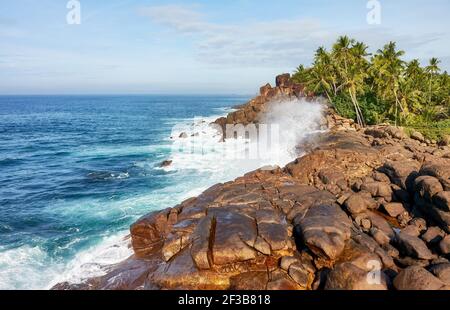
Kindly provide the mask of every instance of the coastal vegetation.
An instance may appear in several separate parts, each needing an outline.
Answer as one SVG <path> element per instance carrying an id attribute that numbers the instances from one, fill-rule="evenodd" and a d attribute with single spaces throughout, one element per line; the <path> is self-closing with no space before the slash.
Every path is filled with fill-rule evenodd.
<path id="1" fill-rule="evenodd" d="M 390 42 L 373 54 L 369 53 L 369 48 L 365 43 L 357 41 L 346 36 L 340 36 L 330 50 L 320 46 L 316 51 L 312 65 L 308 68 L 300 64 L 293 76 L 293 81 L 304 84 L 306 89 L 316 95 L 321 95 L 327 98 L 341 116 L 354 119 L 360 126 L 383 123 L 389 123 L 421 132 L 429 139 L 438 139 L 450 134 L 450 76 L 446 71 L 442 72 L 439 66 L 441 61 L 433 57 L 426 66 L 422 66 L 418 60 L 407 61 L 403 59 L 405 52 L 398 49 L 395 42 Z"/>

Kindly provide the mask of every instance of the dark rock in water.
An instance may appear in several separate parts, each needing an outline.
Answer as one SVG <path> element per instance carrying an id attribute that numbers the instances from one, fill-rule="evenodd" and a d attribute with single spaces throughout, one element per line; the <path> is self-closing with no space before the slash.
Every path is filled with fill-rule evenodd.
<path id="1" fill-rule="evenodd" d="M 179 137 L 180 138 L 184 139 L 188 138 L 188 134 L 184 132 L 180 134 Z"/>
<path id="2" fill-rule="evenodd" d="M 173 162 L 172 160 L 166 160 L 164 161 L 159 165 L 161 168 L 170 166 Z"/>
<path id="3" fill-rule="evenodd" d="M 394 280 L 394 285 L 397 290 L 438 290 L 442 289 L 446 285 L 441 280 L 425 269 L 421 267 L 417 266 L 411 266 L 400 272 Z"/>

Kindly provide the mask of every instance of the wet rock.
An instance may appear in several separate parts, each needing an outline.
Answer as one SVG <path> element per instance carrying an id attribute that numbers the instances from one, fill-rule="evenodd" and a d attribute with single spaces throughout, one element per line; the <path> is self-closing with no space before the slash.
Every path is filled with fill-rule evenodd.
<path id="1" fill-rule="evenodd" d="M 405 255 L 410 256 L 414 258 L 428 260 L 432 259 L 434 256 L 423 241 L 417 237 L 401 232 L 397 237 L 397 241 L 401 249 Z"/>
<path id="2" fill-rule="evenodd" d="M 166 160 L 164 161 L 159 165 L 161 168 L 170 166 L 173 162 L 172 160 Z"/>
<path id="3" fill-rule="evenodd" d="M 179 137 L 179 138 L 184 139 L 188 138 L 188 134 L 184 132 L 180 134 Z"/>
<path id="4" fill-rule="evenodd" d="M 438 290 L 444 287 L 445 284 L 439 279 L 425 269 L 419 266 L 412 266 L 407 268 L 400 272 L 394 280 L 394 287 L 398 290 Z"/>

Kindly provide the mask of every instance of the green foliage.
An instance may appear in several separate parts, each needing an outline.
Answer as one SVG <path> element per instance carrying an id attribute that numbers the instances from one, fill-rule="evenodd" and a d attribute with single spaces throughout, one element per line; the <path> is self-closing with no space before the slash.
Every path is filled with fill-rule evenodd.
<path id="1" fill-rule="evenodd" d="M 406 63 L 402 58 L 406 52 L 397 49 L 396 42 L 390 42 L 372 56 L 367 52 L 368 48 L 364 43 L 356 41 L 346 36 L 341 36 L 328 52 L 324 47 L 317 48 L 313 64 L 309 67 L 299 66 L 293 76 L 294 81 L 305 85 L 306 89 L 318 95 L 326 97 L 341 116 L 355 119 L 360 125 L 388 122 L 418 129 L 425 132 L 428 127 L 427 135 L 437 137 L 444 134 L 449 130 L 450 100 L 450 78 L 447 72 L 441 73 L 438 59 L 432 58 L 426 67 L 422 67 L 417 59 Z"/>

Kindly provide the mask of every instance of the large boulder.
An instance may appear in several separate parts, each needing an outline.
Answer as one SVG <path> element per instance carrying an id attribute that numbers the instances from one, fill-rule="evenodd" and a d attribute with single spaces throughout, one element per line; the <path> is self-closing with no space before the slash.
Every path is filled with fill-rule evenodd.
<path id="1" fill-rule="evenodd" d="M 417 237 L 411 235 L 406 233 L 401 232 L 397 237 L 397 242 L 399 246 L 405 255 L 415 258 L 419 259 L 428 260 L 432 259 L 434 256 L 423 241 Z"/>
<path id="2" fill-rule="evenodd" d="M 345 206 L 348 211 L 352 214 L 358 214 L 363 212 L 367 210 L 368 209 L 375 209 L 377 204 L 375 200 L 373 200 L 370 194 L 365 192 L 358 192 L 360 193 L 355 193 L 350 195 L 350 196 L 345 202 Z"/>
<path id="3" fill-rule="evenodd" d="M 214 237 L 212 247 L 212 257 L 215 265 L 223 265 L 255 259 L 257 254 L 253 247 L 256 241 L 258 235 L 255 220 L 249 217 L 238 213 L 223 210 L 219 208 L 219 209 L 213 211 Z"/>
<path id="4" fill-rule="evenodd" d="M 433 176 L 439 180 L 444 188 L 445 191 L 450 191 L 450 159 L 442 159 L 438 161 L 433 161 L 427 162 L 423 164 L 419 174 L 424 175 Z"/>
<path id="5" fill-rule="evenodd" d="M 398 290 L 438 290 L 442 289 L 446 285 L 441 280 L 436 277 L 431 273 L 425 269 L 419 266 L 412 266 L 405 269 L 398 274 L 394 280 L 394 287 Z"/>
<path id="6" fill-rule="evenodd" d="M 291 77 L 289 73 L 284 73 L 286 74 L 282 74 L 276 77 L 276 86 L 279 87 L 288 87 L 292 86 L 292 83 L 290 81 Z"/>
<path id="7" fill-rule="evenodd" d="M 161 249 L 164 243 L 164 238 L 173 225 L 176 221 L 177 214 L 169 209 L 166 210 L 154 212 L 143 217 L 133 224 L 130 229 L 132 240 L 132 244 L 135 254 L 139 257 L 145 257 L 152 254 Z"/>
<path id="8" fill-rule="evenodd" d="M 346 241 L 350 238 L 350 228 L 352 224 L 349 218 L 341 209 L 338 205 L 333 204 L 331 205 L 322 205 L 313 207 L 308 210 L 303 218 L 299 220 L 296 226 L 296 230 L 301 240 L 312 252 L 319 256 L 330 260 L 334 260 L 341 254 L 344 249 Z"/>
<path id="9" fill-rule="evenodd" d="M 331 271 L 328 276 L 325 287 L 326 290 L 388 290 L 388 285 L 387 277 L 381 269 L 378 274 L 373 274 L 356 266 L 351 263 L 343 263 L 336 266 L 336 268 Z"/>
<path id="10" fill-rule="evenodd" d="M 381 169 L 381 171 L 388 175 L 393 183 L 397 185 L 406 190 L 410 190 L 413 188 L 413 184 L 415 179 L 419 174 L 420 165 L 417 161 L 411 160 L 403 160 L 401 161 L 389 161 L 385 163 Z"/>

